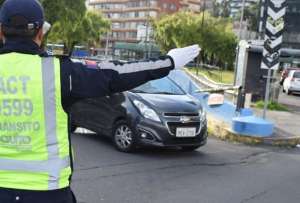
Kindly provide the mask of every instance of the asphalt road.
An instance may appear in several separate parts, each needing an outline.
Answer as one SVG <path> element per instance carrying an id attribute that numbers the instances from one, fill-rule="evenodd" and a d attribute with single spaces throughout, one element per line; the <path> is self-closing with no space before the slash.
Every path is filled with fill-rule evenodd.
<path id="1" fill-rule="evenodd" d="M 135 154 L 125 154 L 116 151 L 108 141 L 96 135 L 73 135 L 73 143 L 76 156 L 75 172 L 72 186 L 80 203 L 180 203 L 291 203 L 300 201 L 300 148 L 290 149 L 251 147 L 243 145 L 228 143 L 211 138 L 206 146 L 195 152 L 183 152 L 173 149 L 164 150 L 158 149 L 150 149 L 140 150 Z"/>
<path id="2" fill-rule="evenodd" d="M 300 94 L 286 95 L 288 94 L 281 93 L 279 97 L 279 103 L 283 104 L 287 106 L 291 112 L 298 114 L 300 114 Z"/>

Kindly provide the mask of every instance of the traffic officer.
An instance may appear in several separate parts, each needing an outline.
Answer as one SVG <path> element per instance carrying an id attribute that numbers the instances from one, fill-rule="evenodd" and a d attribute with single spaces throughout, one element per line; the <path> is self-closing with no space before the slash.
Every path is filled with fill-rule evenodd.
<path id="1" fill-rule="evenodd" d="M 76 63 L 66 57 L 62 58 L 49 57 L 40 47 L 48 24 L 45 22 L 43 8 L 37 0 L 6 0 L 2 6 L 0 13 L 1 32 L 0 36 L 3 40 L 4 45 L 0 52 L 0 203 L 10 203 L 14 202 L 27 203 L 72 203 L 76 201 L 69 186 L 73 169 L 72 160 L 72 152 L 70 144 L 70 133 L 68 122 L 68 113 L 73 103 L 84 98 L 100 97 L 114 93 L 131 89 L 149 81 L 167 76 L 172 69 L 181 67 L 196 57 L 200 50 L 198 46 L 192 46 L 185 48 L 171 50 L 168 55 L 153 60 L 130 63 L 116 63 L 108 62 L 100 63 L 97 69 L 92 69 L 81 63 Z"/>

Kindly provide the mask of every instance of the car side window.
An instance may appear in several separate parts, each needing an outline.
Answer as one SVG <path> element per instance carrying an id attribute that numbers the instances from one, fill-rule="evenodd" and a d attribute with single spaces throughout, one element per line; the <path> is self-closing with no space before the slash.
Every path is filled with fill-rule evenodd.
<path id="1" fill-rule="evenodd" d="M 294 73 L 294 78 L 295 78 L 299 79 L 300 77 L 300 72 L 298 71 Z"/>

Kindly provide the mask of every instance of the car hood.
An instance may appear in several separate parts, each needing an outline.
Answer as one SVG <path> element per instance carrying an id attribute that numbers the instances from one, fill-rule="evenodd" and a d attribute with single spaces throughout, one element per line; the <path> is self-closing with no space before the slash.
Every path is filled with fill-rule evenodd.
<path id="1" fill-rule="evenodd" d="M 174 112 L 189 113 L 193 113 L 198 112 L 201 107 L 200 103 L 192 97 L 187 95 L 170 95 L 154 94 L 150 94 L 138 93 L 137 95 L 147 102 L 149 104 L 150 104 L 152 108 L 159 112 Z"/>

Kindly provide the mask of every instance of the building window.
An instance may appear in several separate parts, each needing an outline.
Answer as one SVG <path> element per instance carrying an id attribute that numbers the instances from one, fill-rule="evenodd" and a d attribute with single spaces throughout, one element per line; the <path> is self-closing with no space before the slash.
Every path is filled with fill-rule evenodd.
<path id="1" fill-rule="evenodd" d="M 115 22 L 113 23 L 112 24 L 112 28 L 117 29 L 119 29 L 121 27 L 119 22 Z"/>
<path id="2" fill-rule="evenodd" d="M 155 11 L 150 11 L 149 14 L 150 16 L 155 18 L 156 16 L 157 18 L 157 12 Z"/>
<path id="3" fill-rule="evenodd" d="M 175 11 L 177 10 L 177 8 L 175 4 L 170 4 L 170 10 Z"/>
<path id="4" fill-rule="evenodd" d="M 155 0 L 151 0 L 150 2 L 150 6 L 155 7 L 157 6 L 157 1 Z"/>
<path id="5" fill-rule="evenodd" d="M 140 11 L 138 17 L 145 17 L 146 15 L 146 13 L 142 11 L 141 13 Z"/>
<path id="6" fill-rule="evenodd" d="M 128 32 L 126 33 L 127 37 L 127 38 L 134 39 L 138 38 L 137 37 L 137 33 L 135 32 Z"/>

